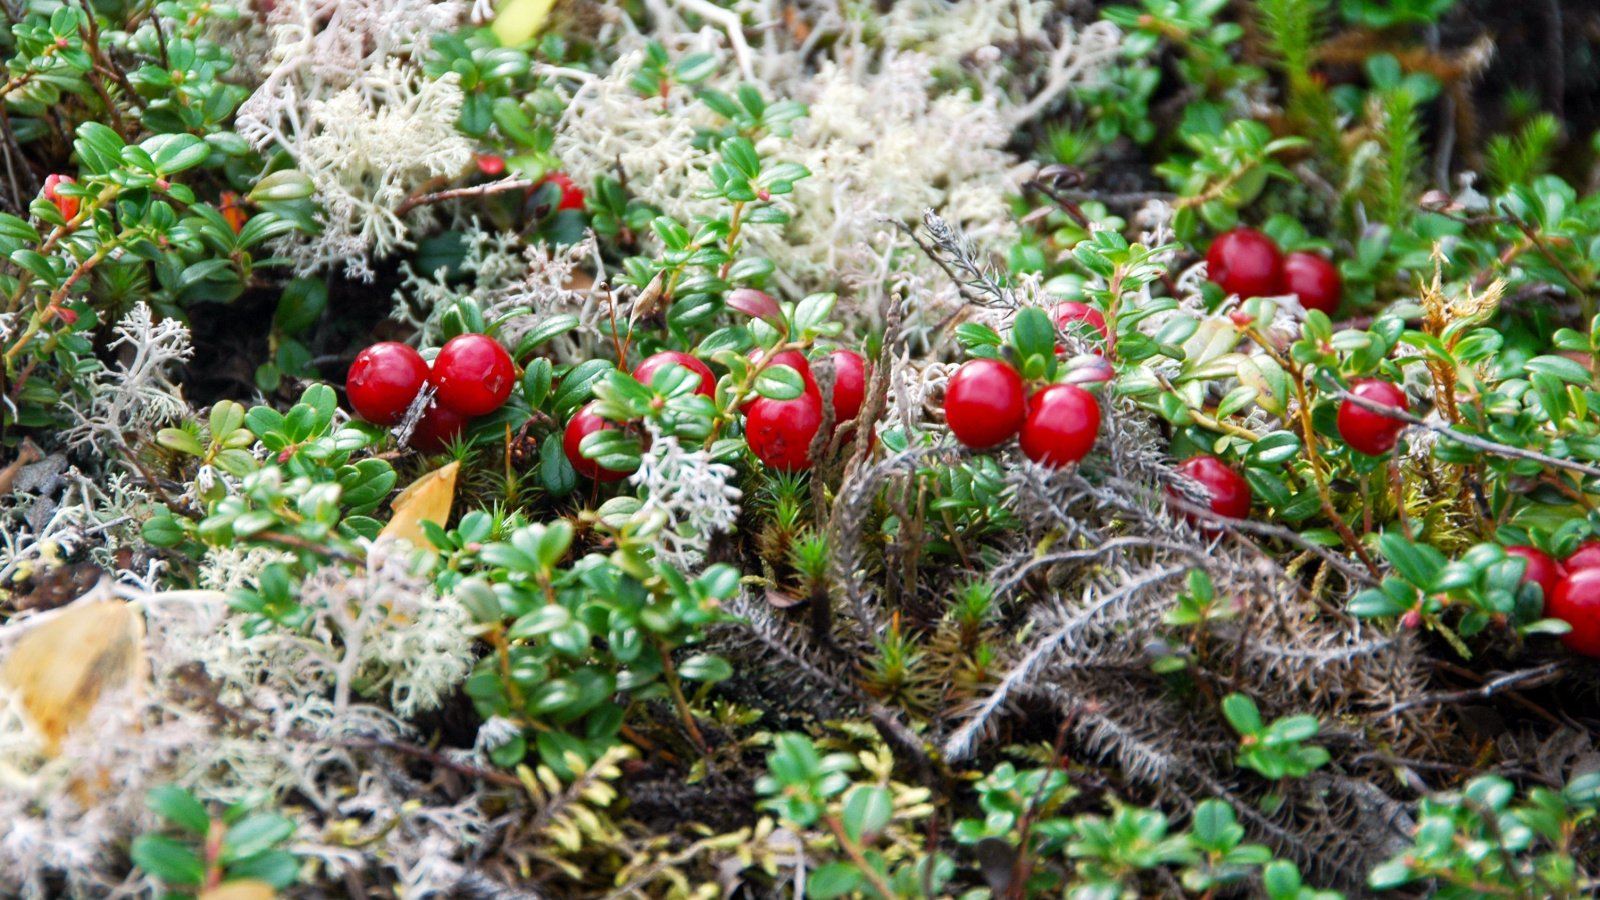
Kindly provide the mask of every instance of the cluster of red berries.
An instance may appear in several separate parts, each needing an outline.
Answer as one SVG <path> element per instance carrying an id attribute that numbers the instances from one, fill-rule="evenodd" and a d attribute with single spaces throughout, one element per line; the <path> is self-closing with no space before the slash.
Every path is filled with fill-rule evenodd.
<path id="1" fill-rule="evenodd" d="M 592 401 L 577 411 L 569 421 L 563 435 L 563 450 L 570 463 L 579 474 L 599 482 L 616 481 L 626 477 L 630 472 L 606 468 L 581 454 L 581 444 L 586 437 L 601 430 L 618 429 L 619 425 L 602 417 L 598 412 L 598 401 Z M 709 398 L 714 396 L 715 376 L 704 362 L 691 355 L 677 351 L 662 351 L 644 359 L 632 372 L 634 379 L 644 385 L 649 385 L 657 373 L 668 366 L 681 366 L 696 374 L 698 380 L 694 391 Z"/>
<path id="2" fill-rule="evenodd" d="M 1023 452 L 1030 460 L 1058 468 L 1082 459 L 1095 444 L 1102 416 L 1094 395 L 1076 385 L 1060 383 L 1042 386 L 1029 395 L 1022 377 L 1014 367 L 997 359 L 979 358 L 965 362 L 947 382 L 944 406 L 947 424 L 958 440 L 969 448 L 981 450 L 995 447 L 1016 436 Z"/>
<path id="3" fill-rule="evenodd" d="M 1206 256 L 1208 277 L 1227 292 L 1245 298 L 1294 294 L 1305 310 L 1319 310 L 1331 317 L 1337 310 L 1341 302 L 1342 282 L 1337 270 L 1329 261 L 1316 254 L 1305 251 L 1295 251 L 1285 255 L 1270 237 L 1254 229 L 1241 227 L 1219 234 L 1210 247 Z"/>
<path id="4" fill-rule="evenodd" d="M 756 365 L 783 365 L 798 371 L 805 385 L 800 396 L 787 400 L 759 397 L 744 405 L 746 440 L 752 452 L 765 466 L 784 471 L 798 471 L 810 468 L 814 463 L 809 451 L 825 418 L 822 397 L 806 356 L 797 350 L 783 350 L 765 361 L 760 347 L 750 354 Z M 865 397 L 867 370 L 865 358 L 857 352 L 840 348 L 828 353 L 835 372 L 833 392 L 833 429 L 858 417 Z"/>
<path id="5" fill-rule="evenodd" d="M 346 387 L 351 406 L 363 418 L 377 425 L 394 426 L 402 421 L 426 383 L 436 391 L 414 429 L 410 445 L 426 452 L 438 452 L 461 434 L 470 419 L 493 412 L 507 401 L 517 377 L 509 352 L 487 334 L 462 334 L 445 342 L 430 366 L 414 348 L 397 342 L 381 342 L 359 352 L 348 374 Z"/>
<path id="6" fill-rule="evenodd" d="M 1527 560 L 1522 580 L 1540 585 L 1545 601 L 1544 616 L 1566 621 L 1572 629 L 1561 636 L 1561 640 L 1573 651 L 1589 656 L 1600 657 L 1600 540 L 1590 540 L 1581 545 L 1563 561 L 1558 561 L 1535 547 L 1523 545 L 1506 547 L 1506 553 Z"/>

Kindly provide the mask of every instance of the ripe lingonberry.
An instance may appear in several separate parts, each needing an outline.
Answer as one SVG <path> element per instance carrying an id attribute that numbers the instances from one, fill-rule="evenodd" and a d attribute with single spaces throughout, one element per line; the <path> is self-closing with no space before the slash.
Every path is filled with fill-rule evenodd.
<path id="1" fill-rule="evenodd" d="M 1058 468 L 1082 459 L 1095 444 L 1101 417 L 1098 401 L 1087 391 L 1072 384 L 1051 384 L 1034 393 L 1028 404 L 1028 412 L 1020 433 L 1020 446 L 1026 456 L 1033 461 Z"/>
<path id="2" fill-rule="evenodd" d="M 476 164 L 481 173 L 489 177 L 497 177 L 505 173 L 506 165 L 503 156 L 492 154 L 481 154 L 476 157 Z"/>
<path id="3" fill-rule="evenodd" d="M 781 400 L 761 397 L 751 404 L 746 421 L 746 440 L 752 452 L 768 467 L 783 471 L 798 471 L 810 468 L 813 463 L 809 451 L 823 418 L 821 398 L 814 392 L 808 391 L 793 399 Z"/>
<path id="4" fill-rule="evenodd" d="M 433 363 L 431 379 L 436 389 L 439 402 L 466 416 L 485 415 L 498 409 L 510 395 L 516 378 L 515 369 L 509 354 L 496 340 L 484 334 L 470 333 L 452 338 L 441 348 Z"/>
<path id="5" fill-rule="evenodd" d="M 1337 415 L 1337 426 L 1340 436 L 1351 448 L 1368 455 L 1382 455 L 1392 450 L 1406 423 L 1369 409 L 1346 398 L 1340 404 Z M 1404 393 L 1392 383 L 1378 379 L 1360 379 L 1352 382 L 1350 393 L 1365 400 L 1405 412 L 1409 408 Z"/>
<path id="6" fill-rule="evenodd" d="M 835 426 L 854 419 L 859 415 L 864 400 L 866 384 L 866 361 L 860 353 L 846 349 L 836 349 L 829 354 L 835 369 L 833 400 L 835 411 Z"/>
<path id="7" fill-rule="evenodd" d="M 1269 236 L 1250 228 L 1240 227 L 1223 233 L 1214 240 L 1207 253 L 1207 270 L 1209 279 L 1223 288 L 1225 292 L 1247 298 L 1276 295 L 1282 292 L 1282 260 L 1279 248 Z"/>
<path id="8" fill-rule="evenodd" d="M 59 193 L 57 189 L 58 185 L 76 183 L 72 177 L 58 174 L 51 174 L 45 179 L 42 192 L 44 198 L 54 204 L 65 220 L 70 220 L 77 215 L 80 208 L 80 198 L 65 196 Z"/>
<path id="9" fill-rule="evenodd" d="M 399 424 L 429 376 L 429 367 L 417 351 L 409 346 L 398 342 L 383 342 L 367 347 L 357 355 L 348 373 L 346 387 L 349 402 L 356 413 L 364 419 L 375 424 L 389 426 Z"/>
<path id="10" fill-rule="evenodd" d="M 1016 370 L 1002 361 L 991 359 L 975 359 L 964 363 L 948 381 L 944 404 L 947 424 L 960 442 L 973 449 L 987 449 L 1006 441 L 1019 431 L 1026 416 L 1026 395 L 1022 378 Z"/>
<path id="11" fill-rule="evenodd" d="M 616 424 L 605 419 L 595 411 L 599 401 L 592 401 L 577 412 L 568 423 L 563 436 L 563 450 L 570 463 L 578 473 L 599 482 L 609 482 L 623 479 L 630 473 L 601 467 L 598 462 L 582 455 L 581 444 L 585 437 L 598 431 L 618 428 Z"/>
<path id="12" fill-rule="evenodd" d="M 1076 301 L 1062 301 L 1051 308 L 1051 317 L 1057 329 L 1070 332 L 1098 347 L 1102 344 L 1108 348 L 1113 347 L 1115 342 L 1110 333 L 1103 315 L 1099 310 L 1087 304 Z"/>
<path id="13" fill-rule="evenodd" d="M 582 189 L 577 186 L 569 175 L 564 172 L 558 171 L 547 175 L 544 181 L 557 185 L 561 192 L 557 210 L 582 210 L 585 205 L 585 195 Z"/>
<path id="14" fill-rule="evenodd" d="M 1566 573 L 1561 565 L 1548 555 L 1534 547 L 1525 545 L 1513 545 L 1505 548 L 1508 556 L 1520 557 L 1527 561 L 1521 581 L 1537 583 L 1540 587 L 1547 603 L 1552 596 L 1557 586 Z"/>
<path id="15" fill-rule="evenodd" d="M 1304 251 L 1294 251 L 1285 256 L 1282 265 L 1283 280 L 1282 287 L 1284 292 L 1296 295 L 1302 307 L 1308 311 L 1316 309 L 1332 317 L 1337 311 L 1341 303 L 1342 282 L 1337 269 L 1331 262 L 1316 254 Z"/>
<path id="16" fill-rule="evenodd" d="M 442 452 L 463 433 L 468 423 L 468 418 L 441 404 L 436 399 L 431 401 L 412 432 L 409 445 L 419 451 L 426 453 Z"/>
<path id="17" fill-rule="evenodd" d="M 1590 540 L 1584 542 L 1562 562 L 1567 572 L 1574 572 L 1581 569 L 1600 568 L 1600 540 Z"/>
<path id="18" fill-rule="evenodd" d="M 1252 494 L 1248 482 L 1239 474 L 1215 456 L 1199 455 L 1186 460 L 1176 468 L 1178 473 L 1200 484 L 1207 496 L 1209 508 L 1216 514 L 1227 518 L 1242 519 L 1248 516 L 1251 508 Z"/>
<path id="19" fill-rule="evenodd" d="M 714 393 L 716 378 L 707 365 L 696 357 L 679 351 L 665 350 L 652 355 L 642 360 L 632 373 L 633 378 L 640 383 L 647 386 L 651 385 L 656 374 L 664 368 L 671 365 L 677 365 L 692 371 L 700 377 L 694 392 L 709 398 L 714 397 Z"/>
<path id="20" fill-rule="evenodd" d="M 1587 656 L 1600 656 L 1600 568 L 1586 568 L 1570 572 L 1557 586 L 1552 596 L 1546 599 L 1544 616 L 1567 622 L 1571 627 L 1570 631 L 1560 636 L 1563 643 L 1574 651 Z"/>

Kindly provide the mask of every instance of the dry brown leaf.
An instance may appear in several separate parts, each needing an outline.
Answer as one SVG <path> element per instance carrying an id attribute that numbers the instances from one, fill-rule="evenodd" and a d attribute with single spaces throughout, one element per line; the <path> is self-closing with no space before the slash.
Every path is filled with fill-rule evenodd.
<path id="1" fill-rule="evenodd" d="M 420 524 L 426 520 L 443 527 L 448 522 L 459 468 L 459 461 L 454 461 L 420 477 L 396 496 L 392 504 L 393 516 L 378 537 L 404 539 L 418 547 L 429 546 Z"/>
<path id="2" fill-rule="evenodd" d="M 89 715 L 104 694 L 126 685 L 138 685 L 144 678 L 143 621 L 139 613 L 122 599 L 79 602 L 29 630 L 18 640 L 0 668 L 0 680 L 19 693 L 23 708 L 46 738 L 46 752 L 54 756 L 63 737 Z"/>
<path id="3" fill-rule="evenodd" d="M 278 896 L 276 890 L 266 882 L 255 879 L 241 879 L 202 891 L 197 900 L 274 900 Z"/>

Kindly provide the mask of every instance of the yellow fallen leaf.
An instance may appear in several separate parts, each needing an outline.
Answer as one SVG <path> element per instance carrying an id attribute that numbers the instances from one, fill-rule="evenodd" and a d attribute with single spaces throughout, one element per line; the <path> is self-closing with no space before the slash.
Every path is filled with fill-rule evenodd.
<path id="1" fill-rule="evenodd" d="M 428 521 L 443 527 L 449 519 L 460 461 L 454 461 L 420 477 L 396 496 L 392 504 L 393 514 L 391 520 L 380 532 L 379 538 L 406 539 L 416 547 L 426 547 L 428 543 L 421 527 L 421 522 Z"/>
<path id="2" fill-rule="evenodd" d="M 274 900 L 278 896 L 276 890 L 268 883 L 255 879 L 240 879 L 223 884 L 217 887 L 202 891 L 197 900 Z"/>
<path id="3" fill-rule="evenodd" d="M 22 706 L 46 740 L 45 750 L 50 756 L 58 752 L 62 738 L 89 715 L 103 695 L 126 685 L 140 685 L 145 675 L 142 616 L 124 600 L 112 599 L 76 603 L 20 637 L 0 668 L 0 680 L 19 694 Z"/>
<path id="4" fill-rule="evenodd" d="M 503 46 L 514 46 L 530 39 L 540 31 L 546 22 L 556 0 L 504 0 L 497 11 L 492 24 L 492 30 Z"/>

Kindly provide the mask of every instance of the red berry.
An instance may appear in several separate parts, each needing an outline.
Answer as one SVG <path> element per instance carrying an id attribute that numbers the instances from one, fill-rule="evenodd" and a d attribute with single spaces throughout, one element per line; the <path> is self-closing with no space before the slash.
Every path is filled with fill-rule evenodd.
<path id="1" fill-rule="evenodd" d="M 419 451 L 426 453 L 442 452 L 464 432 L 470 419 L 435 401 L 430 402 L 428 407 L 416 425 L 409 442 L 410 446 Z"/>
<path id="2" fill-rule="evenodd" d="M 429 367 L 417 351 L 409 346 L 396 342 L 381 342 L 368 347 L 357 355 L 348 373 L 346 387 L 350 405 L 359 416 L 375 424 L 389 426 L 399 424 L 429 376 Z"/>
<path id="3" fill-rule="evenodd" d="M 963 363 L 947 384 L 944 405 L 947 423 L 958 440 L 972 449 L 987 449 L 1003 443 L 1019 431 L 1026 416 L 1026 397 L 1023 381 L 1019 373 L 1006 363 L 992 359 L 976 359 Z"/>
<path id="4" fill-rule="evenodd" d="M 476 163 L 481 173 L 490 177 L 497 177 L 503 174 L 506 168 L 505 161 L 502 156 L 491 154 L 485 154 L 476 156 Z"/>
<path id="5" fill-rule="evenodd" d="M 557 171 L 546 176 L 545 181 L 557 185 L 561 192 L 557 210 L 582 210 L 585 205 L 585 193 L 573 181 L 570 176 L 563 172 Z"/>
<path id="6" fill-rule="evenodd" d="M 1207 253 L 1207 269 L 1210 280 L 1222 287 L 1225 292 L 1246 298 L 1277 295 L 1282 292 L 1282 258 L 1278 247 L 1267 235 L 1253 229 L 1240 227 L 1223 233 L 1215 239 Z"/>
<path id="7" fill-rule="evenodd" d="M 795 398 L 786 400 L 759 398 L 750 407 L 746 422 L 746 439 L 753 453 L 768 467 L 784 471 L 797 471 L 810 468 L 813 462 L 808 453 L 822 421 L 822 405 L 820 397 L 814 392 L 808 391 Z"/>
<path id="8" fill-rule="evenodd" d="M 1209 509 L 1220 516 L 1237 519 L 1245 518 L 1250 514 L 1252 495 L 1248 482 L 1239 474 L 1215 456 L 1201 455 L 1186 460 L 1177 467 L 1178 473 L 1200 484 L 1209 498 Z"/>
<path id="9" fill-rule="evenodd" d="M 1563 564 L 1567 572 L 1575 572 L 1582 569 L 1600 568 L 1600 540 L 1590 540 L 1583 543 L 1571 554 L 1567 557 Z"/>
<path id="10" fill-rule="evenodd" d="M 1562 641 L 1570 649 L 1587 656 L 1600 656 L 1600 569 L 1586 568 L 1570 572 L 1557 586 L 1552 596 L 1546 599 L 1544 616 L 1564 621 L 1571 625 L 1571 631 L 1560 636 Z"/>
<path id="11" fill-rule="evenodd" d="M 1347 399 L 1341 402 L 1337 415 L 1337 426 L 1340 436 L 1351 448 L 1368 455 L 1382 455 L 1393 449 L 1405 423 L 1378 413 Z M 1350 393 L 1374 403 L 1404 411 L 1409 409 L 1404 393 L 1391 383 L 1377 379 L 1362 379 L 1352 382 Z"/>
<path id="12" fill-rule="evenodd" d="M 1114 347 L 1115 342 L 1110 333 L 1103 315 L 1099 310 L 1087 304 L 1075 301 L 1064 301 L 1051 308 L 1051 316 L 1058 330 L 1068 331 L 1090 341 L 1091 344 L 1102 343 L 1107 347 Z M 1098 337 L 1092 332 L 1098 332 Z"/>
<path id="13" fill-rule="evenodd" d="M 645 386 L 651 385 L 656 374 L 668 365 L 679 365 L 697 374 L 699 379 L 695 392 L 709 398 L 713 398 L 716 379 L 714 375 L 706 364 L 694 356 L 677 351 L 666 350 L 656 353 L 642 360 L 632 373 L 634 379 Z"/>
<path id="14" fill-rule="evenodd" d="M 44 198 L 54 204 L 65 219 L 71 220 L 78 212 L 80 208 L 80 198 L 64 196 L 58 193 L 57 186 L 63 184 L 75 184 L 73 177 L 56 174 L 52 174 L 45 179 L 42 192 Z"/>
<path id="15" fill-rule="evenodd" d="M 859 414 L 864 400 L 866 385 L 866 361 L 860 353 L 846 349 L 837 349 L 828 354 L 835 367 L 835 380 L 833 392 L 836 425 L 856 418 Z"/>
<path id="16" fill-rule="evenodd" d="M 473 333 L 460 335 L 449 340 L 441 349 L 433 362 L 432 381 L 436 388 L 438 401 L 465 416 L 478 416 L 493 412 L 501 406 L 509 396 L 515 381 L 515 369 L 509 354 L 497 341 L 487 335 Z"/>
<path id="17" fill-rule="evenodd" d="M 1099 404 L 1093 395 L 1081 388 L 1070 384 L 1051 384 L 1034 393 L 1028 404 L 1029 410 L 1020 434 L 1020 446 L 1030 460 L 1057 468 L 1082 459 L 1094 445 L 1101 420 Z"/>
<path id="18" fill-rule="evenodd" d="M 1296 295 L 1302 307 L 1308 311 L 1316 309 L 1332 317 L 1340 306 L 1342 291 L 1341 277 L 1333 264 L 1319 255 L 1303 251 L 1294 251 L 1284 257 L 1282 268 L 1283 277 L 1282 288 L 1284 292 Z"/>
<path id="19" fill-rule="evenodd" d="M 1546 602 L 1552 597 L 1557 586 L 1566 573 L 1561 565 L 1548 555 L 1534 547 L 1525 545 L 1516 545 L 1505 548 L 1508 556 L 1520 557 L 1527 561 L 1522 578 L 1522 582 L 1533 582 L 1540 586 Z"/>
<path id="20" fill-rule="evenodd" d="M 570 463 L 578 473 L 599 482 L 612 482 L 626 477 L 630 473 L 601 467 L 596 461 L 583 456 L 581 450 L 582 441 L 589 435 L 602 430 L 617 429 L 618 425 L 603 418 L 595 411 L 598 401 L 592 401 L 577 412 L 569 422 L 563 435 L 563 449 Z"/>

